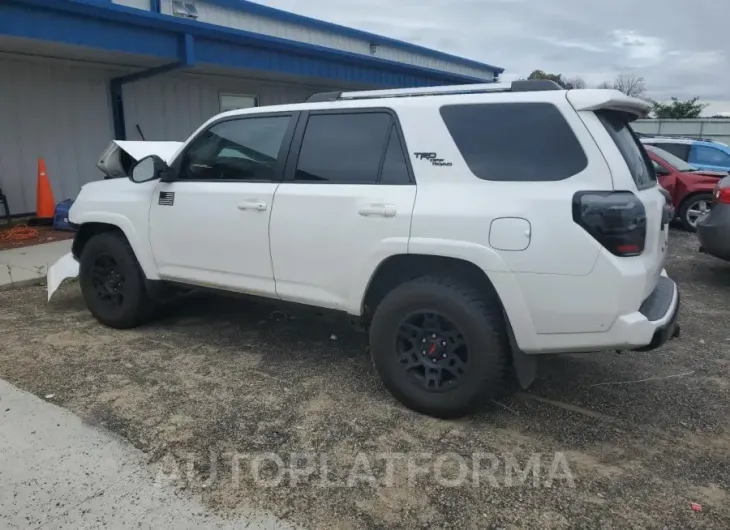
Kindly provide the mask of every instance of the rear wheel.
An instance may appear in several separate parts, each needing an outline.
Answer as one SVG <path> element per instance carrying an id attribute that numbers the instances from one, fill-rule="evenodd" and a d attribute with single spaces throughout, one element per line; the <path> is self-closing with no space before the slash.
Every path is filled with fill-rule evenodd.
<path id="1" fill-rule="evenodd" d="M 370 334 L 371 352 L 374 364 L 386 387 L 402 403 L 415 411 L 442 418 L 458 417 L 469 413 L 487 400 L 498 396 L 503 389 L 510 353 L 505 324 L 499 304 L 489 300 L 476 289 L 447 278 L 424 277 L 408 282 L 392 290 L 378 306 L 371 323 Z"/>
<path id="2" fill-rule="evenodd" d="M 712 202 L 712 193 L 702 193 L 693 195 L 686 199 L 680 204 L 679 211 L 679 215 L 680 221 L 685 229 L 692 232 L 696 231 L 696 223 L 699 218 L 710 211 Z"/>
<path id="3" fill-rule="evenodd" d="M 131 248 L 123 235 L 113 232 L 106 232 L 94 236 L 88 241 L 81 252 L 79 276 L 82 293 L 89 310 L 98 321 L 108 326 L 116 328 L 129 328 L 134 327 L 148 320 L 155 308 L 155 304 L 148 294 L 144 282 L 144 277 Z"/>

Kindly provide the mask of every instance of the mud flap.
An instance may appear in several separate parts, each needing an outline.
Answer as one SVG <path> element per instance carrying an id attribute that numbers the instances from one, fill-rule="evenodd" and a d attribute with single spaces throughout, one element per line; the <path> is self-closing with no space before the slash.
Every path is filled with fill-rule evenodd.
<path id="1" fill-rule="evenodd" d="M 537 360 L 535 356 L 529 355 L 522 351 L 518 346 L 511 326 L 505 312 L 504 317 L 506 324 L 512 355 L 512 362 L 517 380 L 520 386 L 523 390 L 527 390 L 534 382 L 537 376 Z"/>
<path id="2" fill-rule="evenodd" d="M 79 273 L 79 265 L 72 253 L 68 253 L 55 262 L 53 265 L 49 266 L 47 273 L 47 282 L 48 302 L 65 279 L 70 278 L 77 277 Z"/>

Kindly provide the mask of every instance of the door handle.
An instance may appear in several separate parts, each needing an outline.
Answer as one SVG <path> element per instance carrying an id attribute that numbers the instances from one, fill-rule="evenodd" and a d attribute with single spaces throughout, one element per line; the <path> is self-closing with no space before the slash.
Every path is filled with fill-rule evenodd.
<path id="1" fill-rule="evenodd" d="M 263 201 L 245 201 L 237 204 L 237 208 L 240 210 L 245 210 L 266 211 L 267 209 L 267 203 Z"/>
<path id="2" fill-rule="evenodd" d="M 383 204 L 371 204 L 360 207 L 358 211 L 359 215 L 364 216 L 394 217 L 396 214 L 396 210 L 395 206 L 391 205 Z"/>

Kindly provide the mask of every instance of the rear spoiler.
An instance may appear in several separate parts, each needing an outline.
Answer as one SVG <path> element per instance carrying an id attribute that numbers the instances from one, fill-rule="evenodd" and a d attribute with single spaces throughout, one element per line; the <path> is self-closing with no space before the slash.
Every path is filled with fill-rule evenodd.
<path id="1" fill-rule="evenodd" d="M 652 108 L 648 102 L 641 99 L 627 96 L 619 91 L 615 90 L 599 89 L 582 89 L 566 91 L 566 97 L 576 111 L 616 110 L 630 114 L 636 119 L 646 117 Z"/>
<path id="2" fill-rule="evenodd" d="M 105 174 L 105 178 L 122 178 L 127 177 L 134 163 L 143 158 L 150 155 L 157 155 L 169 164 L 183 142 L 159 141 L 125 141 L 113 140 L 104 151 L 97 163 L 97 167 Z"/>

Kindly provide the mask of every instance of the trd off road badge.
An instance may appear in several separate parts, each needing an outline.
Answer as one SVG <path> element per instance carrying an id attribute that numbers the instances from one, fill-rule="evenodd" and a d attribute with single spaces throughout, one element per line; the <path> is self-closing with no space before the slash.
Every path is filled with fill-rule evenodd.
<path id="1" fill-rule="evenodd" d="M 415 157 L 421 160 L 426 160 L 430 161 L 433 166 L 452 166 L 452 163 L 446 161 L 442 158 L 438 158 L 437 153 L 431 152 L 413 152 Z"/>

